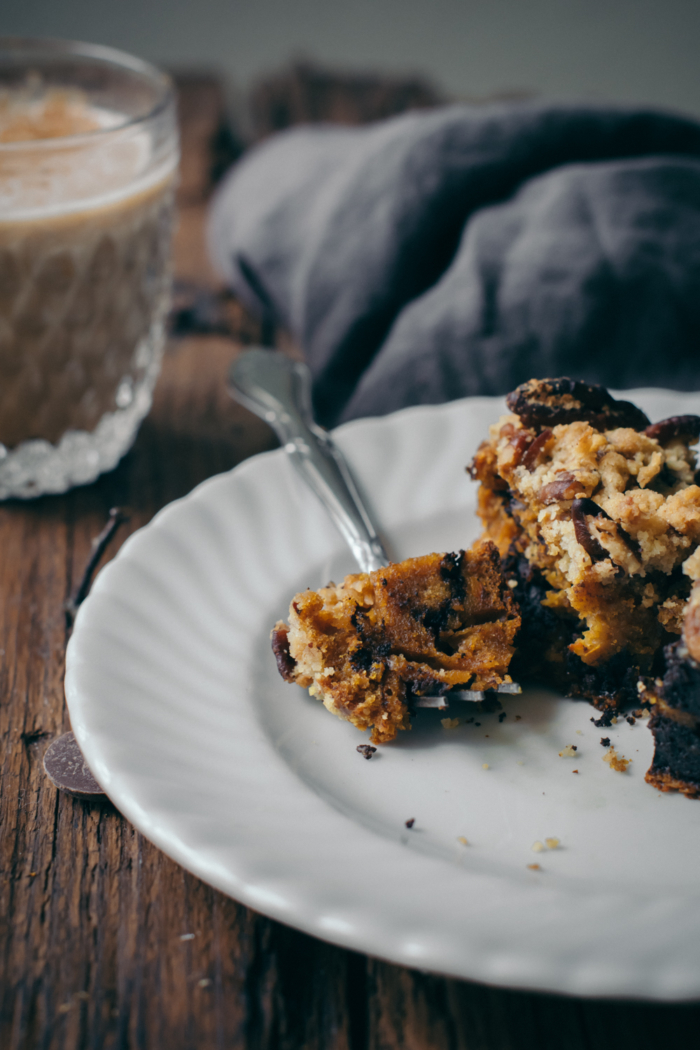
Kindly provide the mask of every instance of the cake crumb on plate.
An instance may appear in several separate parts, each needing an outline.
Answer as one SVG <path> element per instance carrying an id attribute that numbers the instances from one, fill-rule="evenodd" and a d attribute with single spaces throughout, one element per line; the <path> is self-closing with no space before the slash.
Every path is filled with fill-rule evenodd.
<path id="1" fill-rule="evenodd" d="M 614 747 L 611 747 L 602 758 L 612 769 L 621 772 L 626 772 L 628 768 L 629 764 L 632 760 L 618 754 Z"/>

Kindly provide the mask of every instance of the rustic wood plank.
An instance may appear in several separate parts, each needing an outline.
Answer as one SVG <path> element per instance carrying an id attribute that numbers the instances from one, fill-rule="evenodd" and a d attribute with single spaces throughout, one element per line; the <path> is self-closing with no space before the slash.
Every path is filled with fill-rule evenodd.
<path id="1" fill-rule="evenodd" d="M 106 562 L 130 532 L 146 523 L 159 508 L 209 476 L 273 445 L 271 431 L 226 396 L 223 378 L 238 347 L 228 339 L 184 339 L 169 348 L 151 411 L 131 451 L 117 469 L 94 484 L 61 497 L 0 505 L 0 724 L 4 746 L 0 755 L 0 1049 L 14 1050 L 215 1050 L 240 1046 L 254 1050 L 542 1050 L 645 1050 L 696 1045 L 700 1007 L 594 1002 L 494 989 L 410 970 L 329 945 L 260 916 L 220 894 L 180 868 L 135 831 L 109 803 L 85 803 L 59 794 L 42 774 L 41 757 L 51 737 L 69 728 L 61 690 L 67 629 L 63 608 L 112 505 L 128 506 L 132 517 L 103 557 Z M 178 276 L 215 286 L 202 245 L 203 206 L 192 175 L 175 244 Z M 217 122 L 201 112 L 202 99 L 221 99 L 219 94 L 198 89 L 196 141 L 200 150 Z M 255 339 L 255 323 L 238 313 L 241 339 Z M 201 181 L 206 163 L 190 167 Z"/>

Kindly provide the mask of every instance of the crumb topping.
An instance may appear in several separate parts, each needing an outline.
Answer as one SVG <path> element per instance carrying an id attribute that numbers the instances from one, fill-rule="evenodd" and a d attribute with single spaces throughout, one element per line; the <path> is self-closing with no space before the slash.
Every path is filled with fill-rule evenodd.
<path id="1" fill-rule="evenodd" d="M 626 758 L 618 753 L 614 747 L 610 747 L 606 754 L 602 756 L 602 760 L 608 764 L 611 769 L 623 773 L 627 771 L 629 765 L 632 760 Z"/>
<path id="2" fill-rule="evenodd" d="M 564 747 L 563 750 L 558 753 L 560 757 L 574 757 L 577 751 L 577 746 L 569 744 Z"/>
<path id="3" fill-rule="evenodd" d="M 478 451 L 471 468 L 472 476 L 481 481 L 478 510 L 485 526 L 485 535 L 496 543 L 503 557 L 516 553 L 543 576 L 550 590 L 542 602 L 561 616 L 582 620 L 585 628 L 569 647 L 587 665 L 598 666 L 624 650 L 633 653 L 644 674 L 659 647 L 681 632 L 685 606 L 692 581 L 700 580 L 700 487 L 696 482 L 696 455 L 691 447 L 700 432 L 699 417 L 678 417 L 648 426 L 630 416 L 629 425 L 606 425 L 624 418 L 630 412 L 604 392 L 569 380 L 545 380 L 526 384 L 508 400 L 518 411 L 502 416 Z M 536 414 L 545 406 L 549 423 Z M 584 418 L 572 418 L 578 410 Z"/>

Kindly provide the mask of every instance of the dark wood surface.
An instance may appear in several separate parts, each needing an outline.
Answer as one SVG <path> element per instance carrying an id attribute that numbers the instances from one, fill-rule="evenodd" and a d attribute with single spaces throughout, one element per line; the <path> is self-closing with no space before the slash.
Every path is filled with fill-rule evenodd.
<path id="1" fill-rule="evenodd" d="M 58 793 L 42 772 L 42 754 L 53 737 L 69 728 L 63 697 L 64 656 L 68 633 L 64 609 L 89 555 L 90 541 L 101 529 L 113 504 L 129 507 L 131 519 L 105 554 L 109 559 L 129 532 L 145 524 L 157 510 L 201 481 L 274 444 L 268 428 L 230 401 L 223 389 L 226 368 L 241 346 L 228 338 L 184 338 L 169 346 L 152 409 L 133 448 L 114 472 L 65 496 L 0 505 L 0 732 L 3 744 L 0 760 L 0 1050 L 199 1050 L 239 1047 L 249 1050 L 434 1050 L 651 1050 L 692 1047 L 699 1044 L 700 1007 L 587 1001 L 497 989 L 412 971 L 323 943 L 268 919 L 221 895 L 173 863 L 135 831 L 108 802 L 84 803 Z M 202 229 L 213 137 L 220 143 L 221 95 L 215 82 L 189 77 L 183 108 L 184 171 L 175 267 L 181 280 L 214 285 L 203 250 Z M 256 338 L 256 324 L 230 303 L 228 314 L 240 340 Z"/>

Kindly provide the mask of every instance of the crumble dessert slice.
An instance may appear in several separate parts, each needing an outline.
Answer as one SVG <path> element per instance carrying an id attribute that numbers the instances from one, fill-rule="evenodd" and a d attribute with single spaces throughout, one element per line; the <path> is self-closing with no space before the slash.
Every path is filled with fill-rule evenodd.
<path id="1" fill-rule="evenodd" d="M 469 472 L 480 481 L 479 512 L 486 534 L 498 547 L 523 619 L 513 675 L 541 679 L 572 695 L 584 696 L 611 715 L 619 705 L 638 702 L 637 685 L 641 675 L 657 675 L 663 668 L 663 648 L 680 634 L 691 582 L 700 576 L 700 488 L 695 482 L 695 453 L 688 447 L 700 437 L 700 416 L 679 416 L 651 425 L 644 413 L 629 402 L 615 400 L 604 388 L 565 378 L 529 381 L 506 398 L 510 413 L 498 421 L 477 453 Z"/>
<path id="2" fill-rule="evenodd" d="M 644 695 L 644 701 L 649 696 L 654 709 L 649 725 L 655 739 L 655 754 L 645 779 L 656 788 L 665 791 L 677 790 L 692 798 L 700 797 L 700 585 L 695 583 L 686 609 L 681 639 L 666 648 L 666 671 L 662 679 L 653 683 Z"/>
<path id="3" fill-rule="evenodd" d="M 394 738 L 398 730 L 409 728 L 413 697 L 445 694 L 451 690 L 487 690 L 511 679 L 507 674 L 521 617 L 503 577 L 498 549 L 488 541 L 466 552 L 435 554 L 407 560 L 374 572 L 349 575 L 339 587 L 332 583 L 316 592 L 308 590 L 295 596 L 290 607 L 289 624 L 279 621 L 272 631 L 272 646 L 281 675 L 319 697 L 329 710 L 364 730 L 370 728 L 372 743 L 386 743 Z"/>

